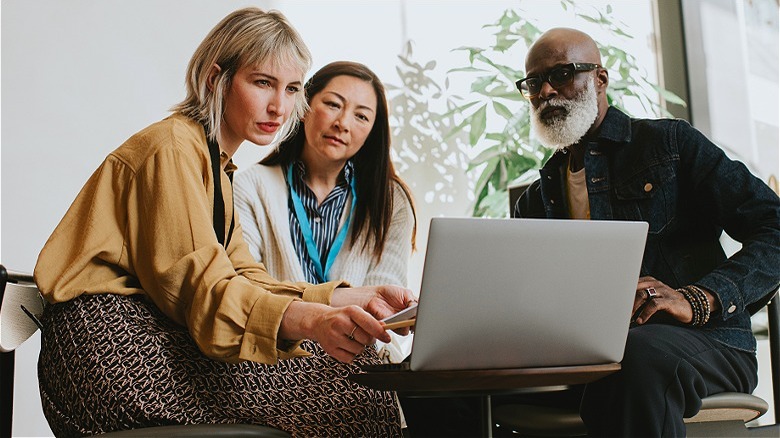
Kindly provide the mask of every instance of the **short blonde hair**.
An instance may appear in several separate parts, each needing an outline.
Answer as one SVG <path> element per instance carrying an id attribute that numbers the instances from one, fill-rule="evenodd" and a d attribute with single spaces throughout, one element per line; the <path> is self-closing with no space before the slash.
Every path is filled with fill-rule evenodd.
<path id="1" fill-rule="evenodd" d="M 259 65 L 269 61 L 278 65 L 295 67 L 301 71 L 301 83 L 311 66 L 311 54 L 301 37 L 281 12 L 273 10 L 267 12 L 260 9 L 251 7 L 234 11 L 219 22 L 204 39 L 194 53 L 188 65 L 186 81 L 187 96 L 184 101 L 174 106 L 171 110 L 179 112 L 203 124 L 209 139 L 216 140 L 221 130 L 225 94 L 236 72 L 245 65 Z M 308 108 L 304 93 L 298 93 L 293 110 L 279 134 L 279 139 L 284 139 L 293 132 Z M 208 88 L 209 74 L 214 63 L 221 69 L 214 83 L 213 91 Z"/>

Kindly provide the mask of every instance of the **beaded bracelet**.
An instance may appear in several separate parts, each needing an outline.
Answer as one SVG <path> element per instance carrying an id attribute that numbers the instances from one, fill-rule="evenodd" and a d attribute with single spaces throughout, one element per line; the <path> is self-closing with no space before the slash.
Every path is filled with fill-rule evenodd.
<path id="1" fill-rule="evenodd" d="M 710 304 L 708 300 L 706 295 L 702 289 L 694 285 L 687 286 L 694 291 L 701 305 L 703 312 L 703 319 L 701 323 L 702 326 L 706 324 L 710 317 L 711 309 Z"/>
<path id="2" fill-rule="evenodd" d="M 691 285 L 687 286 L 688 290 L 692 292 L 693 296 L 696 298 L 700 311 L 701 317 L 700 322 L 698 326 L 703 326 L 709 319 L 709 315 L 710 311 L 708 302 L 706 296 L 702 290 L 695 286 Z"/>
<path id="3" fill-rule="evenodd" d="M 676 290 L 684 296 L 691 306 L 693 314 L 691 325 L 696 327 L 700 327 L 704 325 L 708 322 L 710 316 L 711 310 L 709 302 L 703 290 L 693 285 L 688 285 Z"/>

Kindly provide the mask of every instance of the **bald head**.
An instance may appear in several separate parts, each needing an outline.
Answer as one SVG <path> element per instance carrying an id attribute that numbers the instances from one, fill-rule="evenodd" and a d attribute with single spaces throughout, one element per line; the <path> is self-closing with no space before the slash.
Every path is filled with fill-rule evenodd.
<path id="1" fill-rule="evenodd" d="M 539 38 L 529 49 L 526 59 L 526 74 L 531 75 L 547 69 L 549 65 L 569 63 L 573 62 L 601 64 L 601 58 L 599 50 L 594 40 L 587 34 L 578 30 L 569 28 L 554 28 L 542 34 Z"/>

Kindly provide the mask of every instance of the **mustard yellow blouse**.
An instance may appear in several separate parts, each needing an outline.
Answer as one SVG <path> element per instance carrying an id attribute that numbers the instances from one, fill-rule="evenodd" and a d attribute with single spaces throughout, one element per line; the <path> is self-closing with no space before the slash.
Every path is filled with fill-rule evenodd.
<path id="1" fill-rule="evenodd" d="M 138 132 L 109 155 L 87 182 L 41 251 L 34 271 L 35 281 L 46 299 L 52 303 L 66 302 L 82 294 L 110 293 L 124 295 L 145 294 L 170 318 L 185 326 L 203 353 L 213 358 L 230 362 L 249 360 L 273 364 L 279 359 L 306 354 L 295 344 L 281 350 L 277 335 L 283 314 L 291 301 L 301 300 L 328 304 L 338 282 L 316 284 L 280 282 L 270 276 L 263 265 L 254 261 L 243 239 L 237 214 L 235 228 L 226 249 L 219 243 L 213 228 L 213 198 L 214 186 L 206 137 L 200 124 L 180 114 L 175 114 Z M 225 236 L 233 215 L 233 192 L 227 173 L 223 170 L 220 181 L 225 203 Z M 221 167 L 232 171 L 236 168 L 223 153 Z"/>

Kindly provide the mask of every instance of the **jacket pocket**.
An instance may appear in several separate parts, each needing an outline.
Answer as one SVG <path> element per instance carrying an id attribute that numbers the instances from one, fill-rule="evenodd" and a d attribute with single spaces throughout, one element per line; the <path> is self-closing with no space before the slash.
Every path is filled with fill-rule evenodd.
<path id="1" fill-rule="evenodd" d="M 658 234 L 664 231 L 674 221 L 678 194 L 676 180 L 676 173 L 672 162 L 666 162 L 650 166 L 620 181 L 616 184 L 614 193 L 617 201 L 615 207 L 615 214 L 622 219 L 649 222 L 649 234 Z"/>

